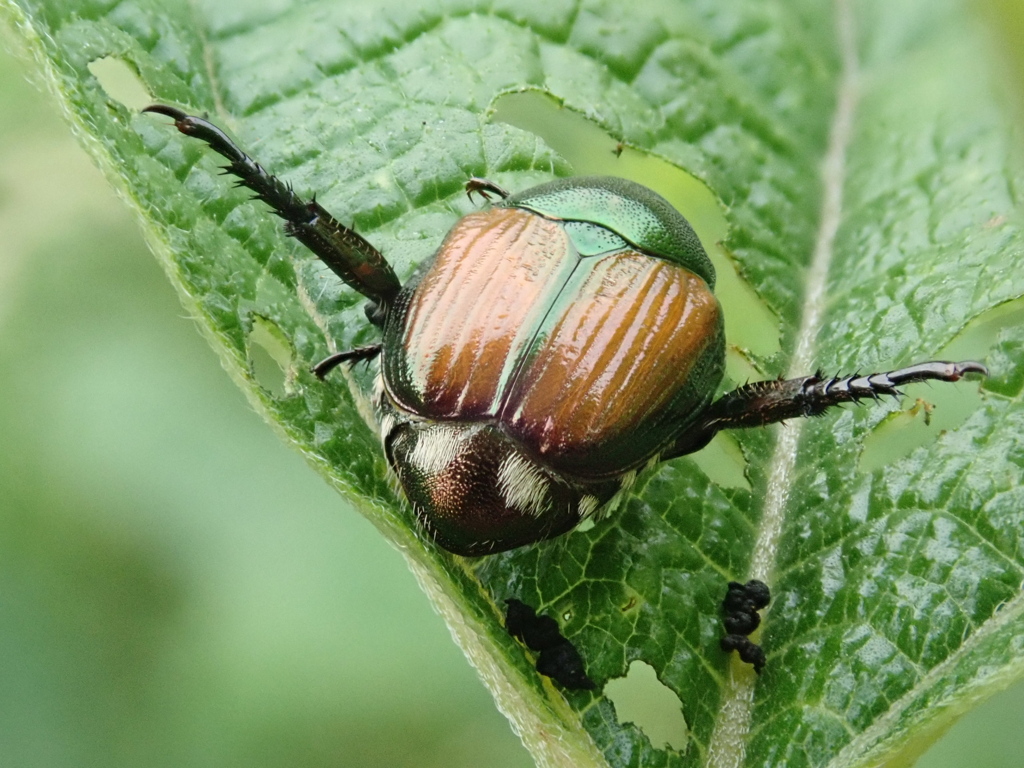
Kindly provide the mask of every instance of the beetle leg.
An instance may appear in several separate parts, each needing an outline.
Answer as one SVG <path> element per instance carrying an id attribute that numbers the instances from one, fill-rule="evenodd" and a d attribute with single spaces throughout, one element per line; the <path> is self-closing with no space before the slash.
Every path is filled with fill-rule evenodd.
<path id="1" fill-rule="evenodd" d="M 724 395 L 708 407 L 699 421 L 687 430 L 668 451 L 663 453 L 664 460 L 696 451 L 705 446 L 719 430 L 762 426 L 792 418 L 820 415 L 831 407 L 868 398 L 878 399 L 882 395 L 900 396 L 899 386 L 929 380 L 955 382 L 967 374 L 988 375 L 985 366 L 971 361 L 955 363 L 939 361 L 923 363 L 889 372 L 826 378 L 819 373 L 798 379 L 760 381 L 747 384 Z"/>
<path id="2" fill-rule="evenodd" d="M 491 200 L 490 194 L 496 195 L 502 199 L 508 198 L 511 194 L 495 183 L 489 180 L 477 177 L 470 177 L 465 186 L 467 196 L 472 203 L 474 193 L 478 194 L 488 202 Z"/>
<path id="3" fill-rule="evenodd" d="M 311 367 L 311 372 L 322 381 L 330 371 L 344 363 L 354 363 L 362 361 L 370 361 L 381 353 L 381 344 L 378 343 L 332 354 Z"/>
<path id="4" fill-rule="evenodd" d="M 398 278 L 381 253 L 355 231 L 341 224 L 314 200 L 306 201 L 295 194 L 290 185 L 271 174 L 239 148 L 221 129 L 204 119 L 166 105 L 156 104 L 141 110 L 170 116 L 181 133 L 204 141 L 214 150 L 230 161 L 225 170 L 239 178 L 239 184 L 254 191 L 256 197 L 269 205 L 277 215 L 284 219 L 286 232 L 300 241 L 351 287 L 377 303 L 389 305 L 401 288 Z"/>

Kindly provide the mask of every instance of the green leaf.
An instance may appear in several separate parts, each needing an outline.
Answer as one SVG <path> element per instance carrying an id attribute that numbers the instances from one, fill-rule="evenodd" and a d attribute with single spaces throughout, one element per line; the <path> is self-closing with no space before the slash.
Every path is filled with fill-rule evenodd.
<path id="1" fill-rule="evenodd" d="M 507 2 L 261 3 L 5 2 L 1 7 L 85 144 L 143 220 L 151 245 L 233 376 L 268 420 L 396 544 L 539 763 L 553 765 L 858 766 L 907 763 L 969 705 L 1024 674 L 1024 582 L 1020 299 L 1024 292 L 1020 163 L 986 56 L 988 39 L 958 2 L 718 3 Z M 645 476 L 612 517 L 555 541 L 476 561 L 449 556 L 421 539 L 390 480 L 366 406 L 371 374 L 358 369 L 345 384 L 321 385 L 306 370 L 327 352 L 373 341 L 358 300 L 282 232 L 273 217 L 218 175 L 218 158 L 96 79 L 98 61 L 125 61 L 153 99 L 208 113 L 264 164 L 370 239 L 406 278 L 469 204 L 461 189 L 469 175 L 486 176 L 513 190 L 572 170 L 567 149 L 493 117 L 502 94 L 539 90 L 606 132 L 605 163 L 615 163 L 615 141 L 661 158 L 703 180 L 721 203 L 729 229 L 718 266 L 732 266 L 778 322 L 783 353 L 740 350 L 762 375 L 887 368 L 951 353 L 988 358 L 994 374 L 985 388 L 958 385 L 963 415 L 924 432 L 917 442 L 875 463 L 873 438 L 896 424 L 895 405 L 881 405 L 735 436 L 746 475 L 737 483 L 712 482 L 701 460 L 674 461 Z M 502 630 L 502 600 L 514 596 L 555 617 L 582 653 L 598 691 L 565 693 L 535 673 L 532 656 Z M 601 687 L 642 659 L 679 698 L 689 733 L 679 750 L 663 749 L 632 723 L 621 722 Z M 719 650 L 719 605 L 727 581 L 754 575 L 770 580 L 775 596 L 760 637 L 769 661 L 761 678 Z M 260 371 L 255 346 L 285 370 L 272 386 Z M 723 298 L 728 317 L 755 314 Z"/>

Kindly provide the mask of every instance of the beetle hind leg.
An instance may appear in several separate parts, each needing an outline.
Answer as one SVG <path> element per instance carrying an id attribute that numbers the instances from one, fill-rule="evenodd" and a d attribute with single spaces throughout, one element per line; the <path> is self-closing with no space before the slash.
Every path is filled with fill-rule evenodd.
<path id="1" fill-rule="evenodd" d="M 842 377 L 823 378 L 820 373 L 796 379 L 759 381 L 745 385 L 724 395 L 708 407 L 699 421 L 684 432 L 671 449 L 663 454 L 664 460 L 696 451 L 705 446 L 719 430 L 762 426 L 794 418 L 820 415 L 830 408 L 844 403 L 857 402 L 867 398 L 878 399 L 882 396 L 899 396 L 901 385 L 930 380 L 956 382 L 968 374 L 988 375 L 985 365 L 970 361 L 956 363 L 939 361 L 923 363 L 892 371 L 862 375 L 858 374 Z"/>

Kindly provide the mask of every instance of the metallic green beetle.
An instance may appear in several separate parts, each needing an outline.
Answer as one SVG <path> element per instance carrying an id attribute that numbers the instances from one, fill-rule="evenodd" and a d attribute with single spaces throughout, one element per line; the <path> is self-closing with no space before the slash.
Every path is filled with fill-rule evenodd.
<path id="1" fill-rule="evenodd" d="M 720 429 L 763 425 L 794 417 L 815 415 L 841 403 L 898 394 L 897 386 L 920 380 L 956 381 L 966 373 L 987 373 L 980 363 L 929 362 L 891 372 L 824 379 L 820 375 L 752 383 L 712 400 L 723 373 L 725 345 L 721 307 L 714 295 L 714 268 L 688 222 L 656 193 L 635 183 L 612 177 L 565 178 L 511 196 L 492 182 L 472 178 L 466 191 L 501 200 L 456 222 L 430 262 L 403 287 L 382 254 L 313 201 L 304 201 L 244 153 L 217 126 L 172 107 L 155 105 L 145 110 L 169 115 L 182 133 L 201 139 L 230 161 L 226 168 L 285 220 L 287 232 L 305 244 L 346 283 L 369 299 L 368 318 L 382 329 L 382 343 L 332 355 L 312 369 L 321 378 L 338 364 L 381 357 L 375 399 L 384 450 L 425 533 L 445 549 L 468 557 L 500 552 L 564 534 L 595 513 L 632 482 L 639 469 L 703 448 Z"/>

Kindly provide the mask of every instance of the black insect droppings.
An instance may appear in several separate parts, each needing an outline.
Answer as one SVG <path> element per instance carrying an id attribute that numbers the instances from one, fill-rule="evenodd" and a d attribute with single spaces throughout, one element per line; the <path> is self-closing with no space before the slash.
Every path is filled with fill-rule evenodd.
<path id="1" fill-rule="evenodd" d="M 514 598 L 510 598 L 504 601 L 507 605 L 506 628 L 510 635 L 520 640 L 530 649 L 538 653 L 536 668 L 539 673 L 549 677 L 566 689 L 577 690 L 593 690 L 595 685 L 586 674 L 582 657 L 576 647 L 562 635 L 556 621 L 551 617 L 537 614 L 532 607 Z"/>
<path id="2" fill-rule="evenodd" d="M 729 634 L 722 637 L 720 643 L 723 650 L 727 652 L 736 650 L 742 661 L 752 665 L 757 674 L 761 674 L 766 662 L 766 657 L 762 648 L 745 636 L 737 634 Z"/>
<path id="3" fill-rule="evenodd" d="M 727 652 L 735 650 L 743 661 L 752 665 L 756 673 L 761 674 L 767 660 L 763 649 L 746 637 L 757 629 L 761 620 L 758 611 L 766 607 L 770 601 L 770 589 L 766 584 L 758 580 L 751 580 L 744 584 L 729 581 L 727 594 L 723 601 L 724 623 L 727 634 L 721 638 L 721 648 Z"/>

